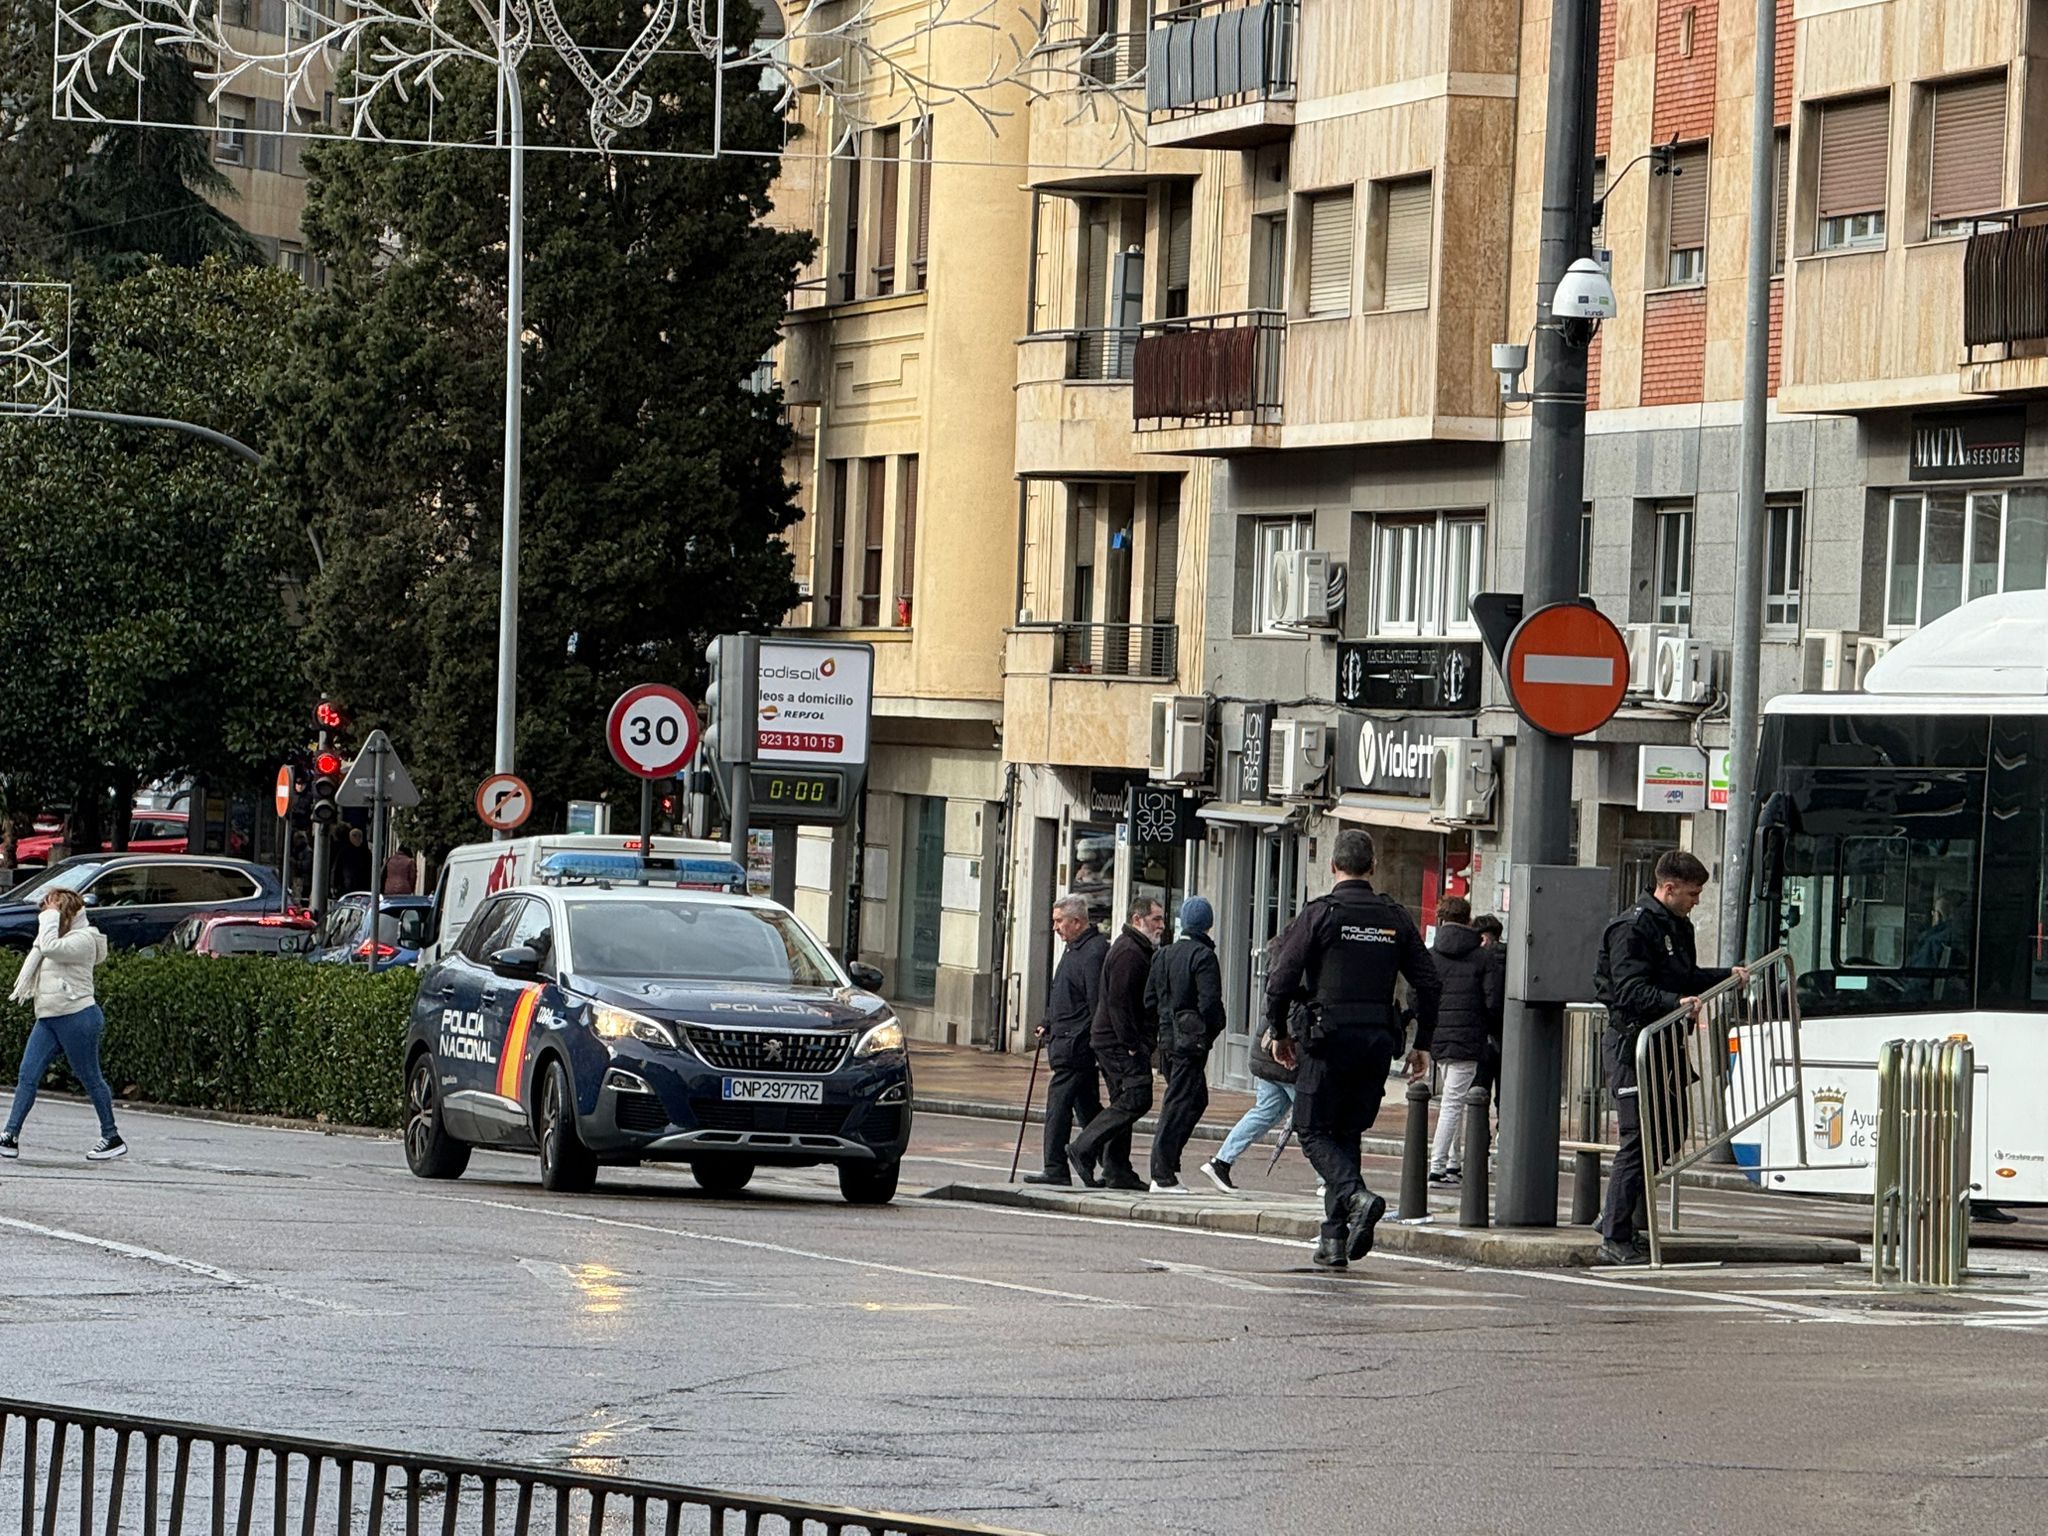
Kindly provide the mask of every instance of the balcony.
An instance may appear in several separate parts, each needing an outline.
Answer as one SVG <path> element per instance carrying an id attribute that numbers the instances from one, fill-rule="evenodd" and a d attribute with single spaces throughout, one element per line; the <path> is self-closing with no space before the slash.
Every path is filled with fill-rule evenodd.
<path id="1" fill-rule="evenodd" d="M 2048 203 L 2006 210 L 1982 220 L 1968 242 L 1963 267 L 1963 324 L 1965 352 L 1960 383 L 1965 393 L 2002 394 L 2048 390 Z"/>
<path id="2" fill-rule="evenodd" d="M 1288 322 L 1282 311 L 1261 310 L 1150 322 L 1142 326 L 1133 361 L 1133 417 L 1141 448 L 1147 452 L 1213 454 L 1279 446 L 1283 363 Z"/>
<path id="3" fill-rule="evenodd" d="M 1150 762 L 1150 699 L 1176 685 L 1178 633 L 1175 624 L 1045 623 L 1024 625 L 1009 631 L 1005 669 L 1003 743 L 1006 761 L 1142 769 Z"/>
<path id="4" fill-rule="evenodd" d="M 1140 333 L 1135 327 L 1033 332 L 1019 341 L 1016 395 L 1015 470 L 1029 479 L 1098 475 L 1121 476 L 1142 472 L 1149 467 L 1132 446 L 1130 381 Z"/>
<path id="5" fill-rule="evenodd" d="M 1300 0 L 1204 0 L 1162 13 L 1149 35 L 1146 74 L 1149 141 L 1154 147 L 1245 148 L 1289 136 L 1294 125 L 1295 52 Z"/>

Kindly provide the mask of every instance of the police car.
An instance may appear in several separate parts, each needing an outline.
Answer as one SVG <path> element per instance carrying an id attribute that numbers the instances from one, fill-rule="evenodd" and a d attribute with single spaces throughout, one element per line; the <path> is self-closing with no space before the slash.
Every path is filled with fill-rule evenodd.
<path id="1" fill-rule="evenodd" d="M 591 1188 L 600 1165 L 688 1161 L 697 1184 L 716 1194 L 739 1192 L 761 1166 L 835 1165 L 846 1201 L 877 1205 L 893 1199 L 911 1124 L 911 1076 L 902 1028 L 876 991 L 883 978 L 869 966 L 842 967 L 790 911 L 771 901 L 570 872 L 553 882 L 499 891 L 478 908 L 444 958 L 424 971 L 406 1045 L 406 1155 L 415 1176 L 459 1178 L 476 1146 L 538 1152 L 544 1188 L 580 1192 Z"/>

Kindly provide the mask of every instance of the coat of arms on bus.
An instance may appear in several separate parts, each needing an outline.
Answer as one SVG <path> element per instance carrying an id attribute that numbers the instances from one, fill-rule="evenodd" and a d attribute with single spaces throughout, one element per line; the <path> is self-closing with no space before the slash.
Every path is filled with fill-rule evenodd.
<path id="1" fill-rule="evenodd" d="M 1826 1086 L 1816 1088 L 1813 1095 L 1812 1135 L 1815 1149 L 1835 1152 L 1843 1147 L 1845 1139 L 1845 1090 L 1839 1087 Z"/>

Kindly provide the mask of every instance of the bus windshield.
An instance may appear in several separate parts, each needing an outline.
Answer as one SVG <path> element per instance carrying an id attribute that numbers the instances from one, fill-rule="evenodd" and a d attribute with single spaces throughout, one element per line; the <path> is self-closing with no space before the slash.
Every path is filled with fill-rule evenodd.
<path id="1" fill-rule="evenodd" d="M 1795 960 L 1803 1012 L 1816 1017 L 2009 1009 L 2048 1011 L 2044 886 L 2048 879 L 2048 720 L 2026 718 L 1791 716 L 1767 720 L 1759 782 L 1762 797 L 1749 947 L 1753 954 L 1782 943 Z"/>

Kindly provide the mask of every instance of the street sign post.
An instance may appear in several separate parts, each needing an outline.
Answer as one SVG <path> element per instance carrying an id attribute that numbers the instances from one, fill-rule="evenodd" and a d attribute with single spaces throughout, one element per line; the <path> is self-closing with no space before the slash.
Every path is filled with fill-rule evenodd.
<path id="1" fill-rule="evenodd" d="M 527 821 L 533 811 L 533 795 L 524 780 L 510 773 L 493 773 L 480 783 L 473 799 L 479 818 L 494 832 L 503 833 L 517 829 Z"/>
<path id="2" fill-rule="evenodd" d="M 387 810 L 392 807 L 409 808 L 420 804 L 421 796 L 384 730 L 372 730 L 356 760 L 350 764 L 335 798 L 338 805 L 346 807 L 369 806 L 371 813 L 371 865 L 369 919 L 366 962 L 374 972 L 380 940 L 382 887 L 385 857 Z"/>
<path id="3" fill-rule="evenodd" d="M 1516 712 L 1532 727 L 1553 737 L 1573 738 L 1589 734 L 1607 721 L 1622 704 L 1628 681 L 1627 646 L 1617 627 L 1595 608 L 1569 602 L 1544 606 L 1522 620 L 1508 640 L 1504 669 Z"/>
<path id="4" fill-rule="evenodd" d="M 606 734 L 615 760 L 641 780 L 640 813 L 640 853 L 644 864 L 651 854 L 654 781 L 674 778 L 694 756 L 700 735 L 700 723 L 694 707 L 678 690 L 663 684 L 642 684 L 628 690 L 611 707 Z"/>

